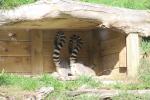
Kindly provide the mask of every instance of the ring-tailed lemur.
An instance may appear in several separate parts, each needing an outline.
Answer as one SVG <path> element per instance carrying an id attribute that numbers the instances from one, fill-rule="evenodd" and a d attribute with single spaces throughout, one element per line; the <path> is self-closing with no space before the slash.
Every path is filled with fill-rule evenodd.
<path id="1" fill-rule="evenodd" d="M 82 38 L 81 40 L 80 36 L 76 35 L 72 35 L 74 36 L 70 37 L 69 45 L 67 46 L 69 46 L 70 60 L 70 64 L 71 74 L 75 76 L 78 75 L 88 75 L 92 76 L 97 74 L 94 72 L 94 70 L 93 70 L 87 66 L 84 65 L 80 63 L 77 63 L 77 56 L 81 48 L 83 43 L 82 42 Z"/>
<path id="2" fill-rule="evenodd" d="M 68 69 L 69 63 L 68 65 L 68 61 L 66 61 L 60 58 L 60 54 L 61 50 L 64 45 L 66 41 L 66 38 L 63 32 L 58 32 L 56 35 L 55 39 L 54 40 L 54 44 L 53 59 L 54 63 L 56 67 L 56 70 L 58 73 L 59 74 L 62 76 L 66 76 L 70 75 L 70 70 Z"/>
<path id="3" fill-rule="evenodd" d="M 72 35 L 74 36 L 70 37 L 68 48 L 69 50 L 70 58 L 69 58 L 70 60 L 70 64 L 78 62 L 77 61 L 77 54 L 78 54 L 80 49 L 81 49 L 82 44 L 82 40 L 81 40 L 80 36 L 76 35 Z"/>
<path id="4" fill-rule="evenodd" d="M 53 56 L 53 60 L 56 66 L 56 67 L 60 67 L 60 51 L 63 46 L 64 46 L 66 38 L 63 32 L 58 32 L 54 40 L 54 47 Z"/>

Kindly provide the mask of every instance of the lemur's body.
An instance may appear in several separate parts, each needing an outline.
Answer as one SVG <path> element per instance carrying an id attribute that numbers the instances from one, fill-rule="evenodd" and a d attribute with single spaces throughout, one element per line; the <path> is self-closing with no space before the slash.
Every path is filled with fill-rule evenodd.
<path id="1" fill-rule="evenodd" d="M 92 76 L 96 75 L 94 71 L 95 70 L 93 70 L 87 66 L 84 65 L 80 63 L 77 63 L 77 56 L 82 46 L 82 38 L 81 40 L 80 36 L 76 35 L 72 35 L 74 36 L 70 37 L 69 46 L 70 60 L 71 74 L 75 76 L 78 75 L 88 75 Z"/>
<path id="2" fill-rule="evenodd" d="M 70 72 L 68 68 L 68 64 L 69 66 L 68 61 L 64 60 L 63 61 L 60 57 L 61 55 L 60 54 L 61 50 L 64 45 L 66 41 L 66 38 L 63 32 L 58 32 L 54 40 L 54 44 L 53 59 L 54 63 L 56 67 L 56 71 L 61 75 L 64 76 L 68 76 L 68 75 Z"/>
<path id="3" fill-rule="evenodd" d="M 72 35 L 74 36 L 70 37 L 69 43 L 68 47 L 69 46 L 68 50 L 69 48 L 70 59 L 69 57 L 70 61 L 70 64 L 78 62 L 77 61 L 77 54 L 78 54 L 80 50 L 82 45 L 82 41 L 80 37 L 81 36 L 76 35 Z"/>

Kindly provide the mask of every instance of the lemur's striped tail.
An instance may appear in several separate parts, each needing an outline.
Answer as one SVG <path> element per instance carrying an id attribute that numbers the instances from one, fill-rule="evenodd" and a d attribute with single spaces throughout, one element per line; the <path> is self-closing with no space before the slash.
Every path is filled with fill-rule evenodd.
<path id="1" fill-rule="evenodd" d="M 80 48 L 81 50 L 82 42 L 82 38 L 81 40 L 80 36 L 76 35 L 72 35 L 74 36 L 70 37 L 69 43 L 69 47 L 70 59 L 70 64 L 75 63 L 77 60 L 77 53 L 78 55 Z"/>
<path id="2" fill-rule="evenodd" d="M 63 46 L 64 46 L 66 37 L 65 36 L 63 32 L 58 32 L 54 40 L 54 47 L 53 56 L 53 60 L 56 66 L 57 67 L 61 67 L 60 64 L 60 51 Z"/>

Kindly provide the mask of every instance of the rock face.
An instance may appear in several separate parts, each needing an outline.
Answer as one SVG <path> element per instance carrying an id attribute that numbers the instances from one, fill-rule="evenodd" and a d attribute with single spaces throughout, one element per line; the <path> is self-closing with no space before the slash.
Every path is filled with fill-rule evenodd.
<path id="1" fill-rule="evenodd" d="M 102 5 L 92 4 L 69 0 L 41 0 L 31 4 L 25 5 L 9 10 L 0 10 L 0 22 L 1 28 L 26 28 L 49 29 L 78 29 L 98 28 L 102 27 L 111 28 L 119 31 L 119 32 L 128 34 L 131 33 L 137 33 L 142 36 L 150 36 L 150 12 L 146 10 L 134 10 L 122 8 L 112 7 L 110 7 Z"/>

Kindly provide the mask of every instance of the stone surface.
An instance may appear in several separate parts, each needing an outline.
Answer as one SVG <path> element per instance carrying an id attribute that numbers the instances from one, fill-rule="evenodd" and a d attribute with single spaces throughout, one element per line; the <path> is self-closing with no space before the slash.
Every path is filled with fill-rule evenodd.
<path id="1" fill-rule="evenodd" d="M 38 29 L 86 29 L 101 28 L 105 27 L 107 28 L 111 28 L 120 32 L 120 33 L 124 33 L 128 34 L 132 33 L 136 33 L 142 36 L 150 36 L 150 14 L 148 10 L 135 10 L 123 8 L 113 7 L 97 4 L 92 4 L 81 2 L 70 0 L 41 0 L 34 3 L 26 5 L 21 6 L 14 9 L 6 10 L 0 10 L 0 22 L 1 28 L 13 28 Z"/>

